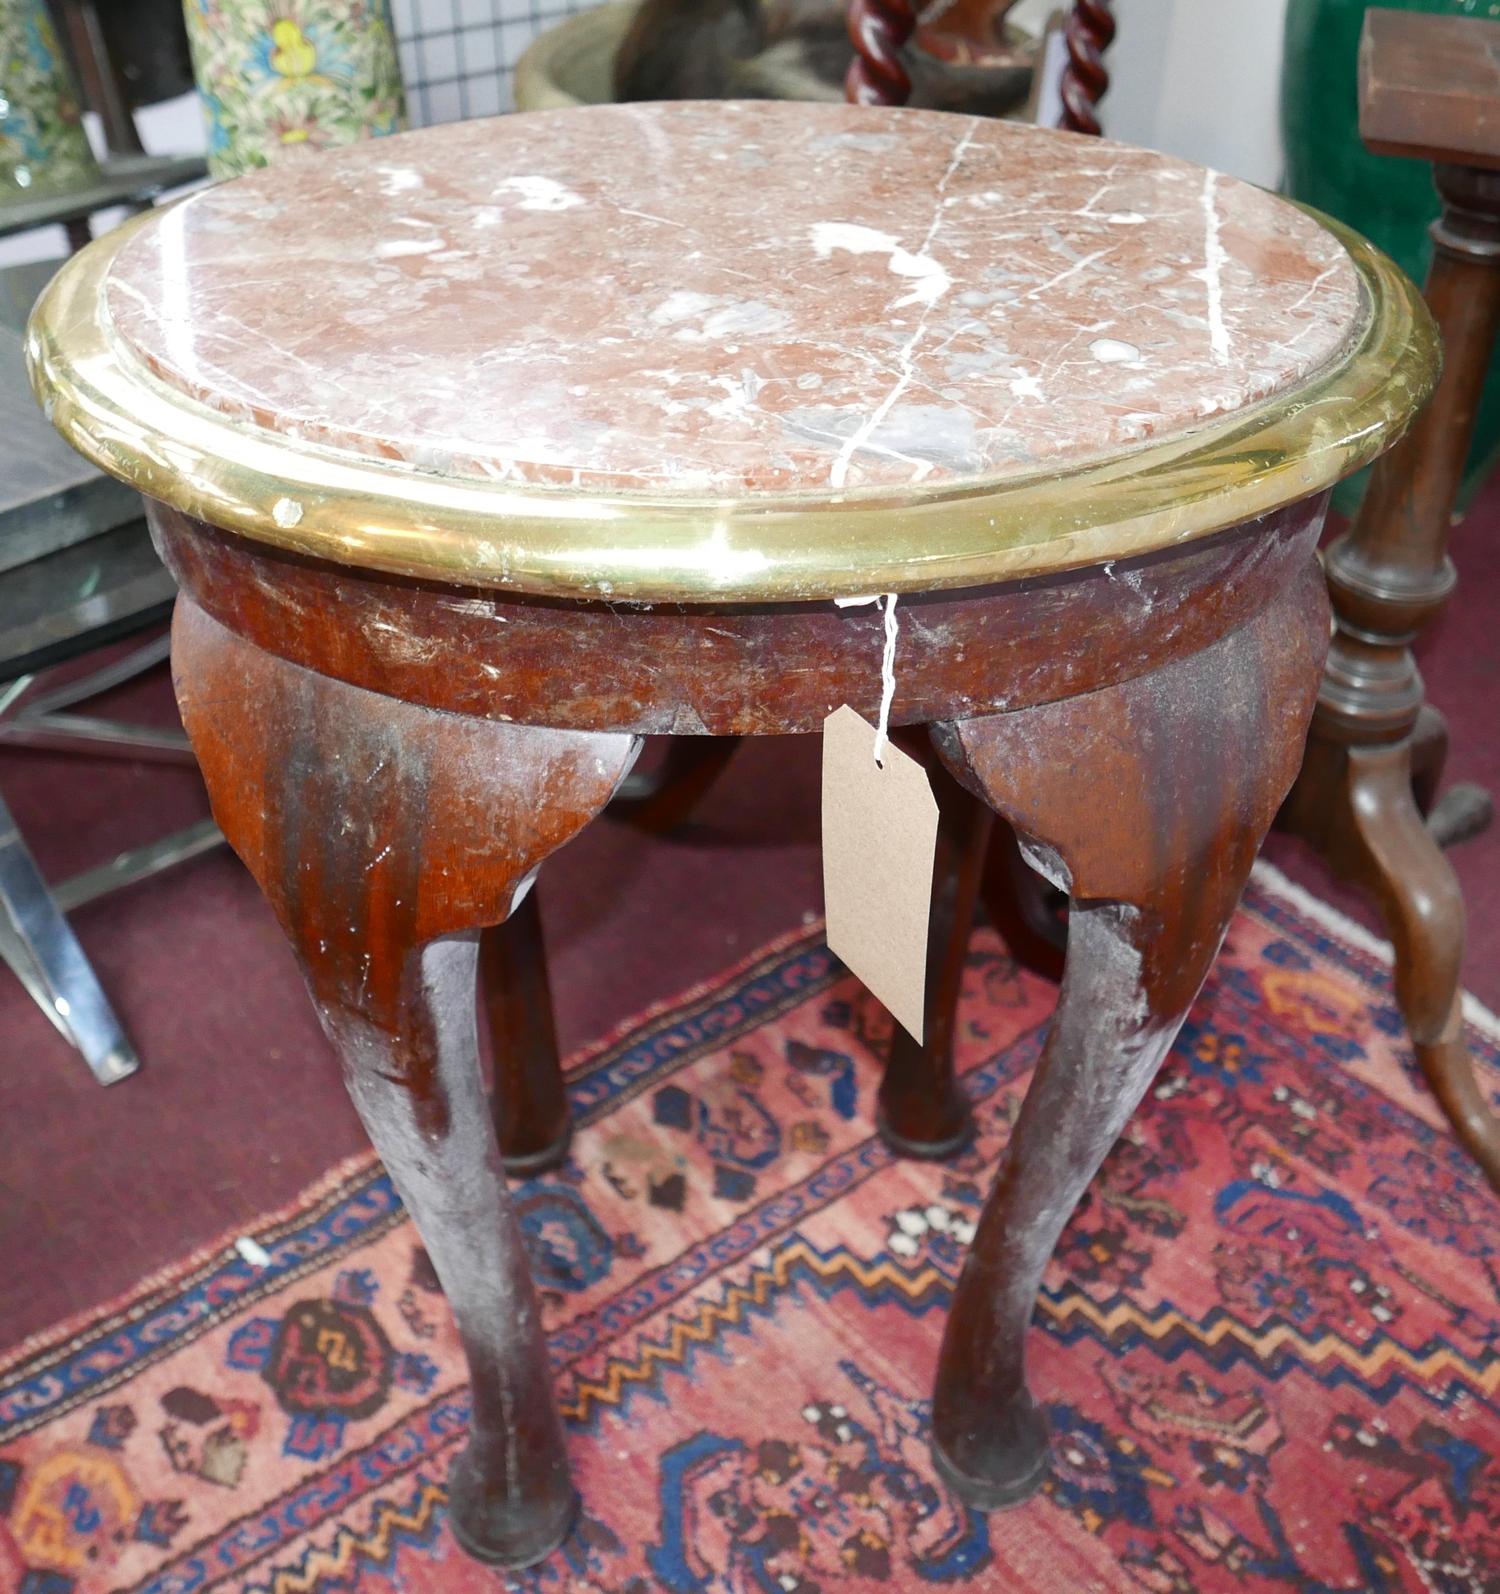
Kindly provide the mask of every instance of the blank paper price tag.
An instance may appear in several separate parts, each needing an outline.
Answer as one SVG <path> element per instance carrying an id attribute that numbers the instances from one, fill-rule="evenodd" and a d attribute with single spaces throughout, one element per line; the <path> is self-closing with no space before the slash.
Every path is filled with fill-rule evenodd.
<path id="1" fill-rule="evenodd" d="M 929 780 L 922 766 L 888 742 L 882 752 L 883 768 L 875 762 L 877 730 L 851 708 L 844 705 L 825 719 L 822 777 L 823 863 L 828 945 L 919 1042 L 923 1039 L 928 930 L 938 813 Z"/>

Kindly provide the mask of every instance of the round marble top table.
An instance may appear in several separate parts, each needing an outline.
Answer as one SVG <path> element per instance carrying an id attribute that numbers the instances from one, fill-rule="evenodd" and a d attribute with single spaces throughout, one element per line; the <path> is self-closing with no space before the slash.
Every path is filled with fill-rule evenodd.
<path id="1" fill-rule="evenodd" d="M 260 882 L 294 945 L 364 1121 L 424 1236 L 471 1360 L 473 1432 L 453 1477 L 452 1524 L 466 1548 L 507 1565 L 537 1561 L 566 1534 L 575 1508 L 532 1295 L 477 1070 L 473 997 L 476 933 L 512 912 L 544 858 L 605 807 L 647 734 L 815 731 L 844 702 L 873 719 L 881 704 L 882 615 L 836 597 L 899 594 L 893 725 L 929 726 L 944 765 L 1017 828 L 1030 860 L 1070 893 L 1069 950 L 1060 1006 L 956 1294 L 938 1370 L 932 1429 L 940 1471 L 970 1501 L 993 1506 L 1024 1498 L 1046 1470 L 1046 1436 L 1023 1379 L 1023 1338 L 1042 1270 L 1068 1215 L 1165 1054 L 1213 959 L 1260 842 L 1296 770 L 1329 631 L 1314 547 L 1331 484 L 1387 447 L 1429 393 L 1438 357 L 1415 289 L 1374 249 L 1289 204 L 1217 173 L 1107 142 L 931 113 L 800 105 L 691 103 L 554 112 L 452 126 L 353 147 L 210 189 L 122 228 L 71 261 L 38 306 L 29 337 L 35 388 L 55 423 L 88 457 L 146 493 L 159 548 L 181 584 L 173 644 L 179 701 L 223 830 Z M 946 1058 L 882 1089 L 887 1115 L 929 1121 L 960 1102 Z"/>

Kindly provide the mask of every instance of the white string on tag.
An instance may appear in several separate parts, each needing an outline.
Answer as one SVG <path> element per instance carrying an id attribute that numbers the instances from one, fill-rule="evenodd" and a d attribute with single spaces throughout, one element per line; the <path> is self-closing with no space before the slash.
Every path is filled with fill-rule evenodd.
<path id="1" fill-rule="evenodd" d="M 875 761 L 878 767 L 884 767 L 883 755 L 888 737 L 890 717 L 896 684 L 894 666 L 898 627 L 896 612 L 897 593 L 891 592 L 885 595 L 884 623 L 885 627 L 885 641 L 882 659 L 882 695 L 875 744 Z"/>
<path id="2" fill-rule="evenodd" d="M 874 757 L 877 767 L 884 768 L 883 757 L 888 740 L 890 717 L 896 686 L 894 668 L 895 654 L 899 625 L 895 612 L 898 595 L 892 591 L 883 595 L 834 598 L 835 605 L 841 608 L 869 604 L 883 605 L 885 638 L 881 664 L 882 692 L 874 745 Z"/>

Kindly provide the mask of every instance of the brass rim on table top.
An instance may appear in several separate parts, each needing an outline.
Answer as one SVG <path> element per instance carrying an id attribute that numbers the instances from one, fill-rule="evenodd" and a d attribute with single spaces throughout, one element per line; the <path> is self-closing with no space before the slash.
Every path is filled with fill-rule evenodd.
<path id="1" fill-rule="evenodd" d="M 102 289 L 112 261 L 150 212 L 90 245 L 62 268 L 39 300 L 28 327 L 27 352 L 33 390 L 60 432 L 93 463 L 151 497 L 226 530 L 287 550 L 398 575 L 563 597 L 640 601 L 766 602 L 969 587 L 1145 555 L 1233 526 L 1324 490 L 1379 455 L 1409 423 L 1434 388 L 1441 362 L 1438 332 L 1416 288 L 1391 260 L 1353 232 L 1314 212 L 1345 246 L 1360 276 L 1362 323 L 1339 354 L 1295 388 L 1205 425 L 1068 469 L 928 487 L 711 498 L 545 488 L 451 478 L 311 445 L 229 418 L 170 388 L 111 341 Z"/>

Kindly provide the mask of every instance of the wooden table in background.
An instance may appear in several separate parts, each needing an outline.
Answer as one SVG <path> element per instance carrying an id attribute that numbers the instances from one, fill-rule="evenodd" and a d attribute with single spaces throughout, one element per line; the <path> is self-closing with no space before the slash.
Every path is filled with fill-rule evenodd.
<path id="1" fill-rule="evenodd" d="M 1334 868 L 1375 897 L 1394 943 L 1397 997 L 1426 1077 L 1461 1137 L 1500 1192 L 1500 1124 L 1478 1084 L 1463 1040 L 1460 984 L 1466 916 L 1459 882 L 1439 843 L 1482 829 L 1492 816 L 1489 795 L 1467 787 L 1436 797 L 1448 743 L 1446 723 L 1425 697 L 1410 646 L 1446 604 L 1457 577 L 1447 551 L 1451 518 L 1500 319 L 1500 21 L 1375 9 L 1367 13 L 1360 58 L 1361 131 L 1375 152 L 1431 161 L 1444 210 L 1432 229 L 1435 251 L 1426 296 L 1443 337 L 1446 366 L 1433 401 L 1402 440 L 1376 465 L 1367 495 L 1351 528 L 1327 549 L 1325 562 L 1337 625 L 1304 765 L 1282 822 L 1317 846 Z"/>

